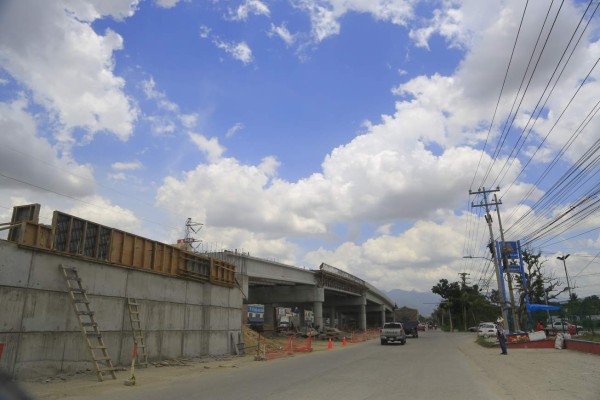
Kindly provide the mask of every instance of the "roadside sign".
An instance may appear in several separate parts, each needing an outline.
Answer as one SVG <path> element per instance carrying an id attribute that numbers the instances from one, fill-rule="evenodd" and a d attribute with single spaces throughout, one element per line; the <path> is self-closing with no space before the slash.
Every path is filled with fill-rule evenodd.
<path id="1" fill-rule="evenodd" d="M 504 244 L 503 251 L 504 249 L 504 254 L 506 254 L 507 258 L 512 259 L 519 259 L 518 243 L 515 241 L 505 241 Z"/>

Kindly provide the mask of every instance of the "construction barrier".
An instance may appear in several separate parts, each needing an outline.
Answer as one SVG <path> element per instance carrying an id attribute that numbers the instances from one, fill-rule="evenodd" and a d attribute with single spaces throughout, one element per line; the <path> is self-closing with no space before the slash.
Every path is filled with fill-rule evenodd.
<path id="1" fill-rule="evenodd" d="M 294 337 L 290 335 L 287 345 L 283 348 L 269 348 L 265 347 L 264 359 L 269 360 L 284 357 L 293 354 L 292 347 Z"/>
<path id="2" fill-rule="evenodd" d="M 292 336 L 292 346 L 293 352 L 312 352 L 312 340 L 311 335 L 309 335 L 306 340 L 304 345 L 296 346 L 295 343 L 295 338 L 294 340 Z"/>
<path id="3" fill-rule="evenodd" d="M 355 331 L 352 332 L 350 342 L 353 343 L 357 343 L 372 339 L 379 338 L 380 334 L 380 330 L 379 328 L 375 328 L 373 329 L 369 329 L 365 331 L 359 333 L 355 333 Z"/>

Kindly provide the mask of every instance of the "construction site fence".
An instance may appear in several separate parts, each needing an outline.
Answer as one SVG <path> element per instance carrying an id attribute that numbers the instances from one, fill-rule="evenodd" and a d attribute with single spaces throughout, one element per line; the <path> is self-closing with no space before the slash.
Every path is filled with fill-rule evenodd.
<path id="1" fill-rule="evenodd" d="M 313 337 L 310 335 L 305 339 L 298 339 L 292 335 L 288 338 L 287 343 L 283 346 L 275 342 L 264 337 L 259 334 L 258 339 L 258 344 L 251 347 L 256 349 L 256 358 L 260 360 L 271 360 L 291 356 L 296 353 L 305 353 L 313 351 L 312 344 Z M 380 332 L 380 328 L 373 328 L 365 331 L 357 332 L 352 332 L 348 343 L 358 343 L 377 338 L 379 338 Z"/>
<path id="2" fill-rule="evenodd" d="M 181 247 L 165 244 L 123 231 L 105 226 L 57 211 L 53 212 L 52 226 L 38 224 L 40 204 L 32 204 L 14 207 L 13 214 L 9 229 L 8 240 L 24 246 L 65 254 L 74 257 L 99 261 L 121 266 L 209 283 L 232 288 L 235 284 L 235 266 L 228 262 L 189 251 Z"/>
<path id="3" fill-rule="evenodd" d="M 377 338 L 379 338 L 380 334 L 380 329 L 378 328 L 370 328 L 365 331 L 361 331 L 359 332 L 353 331 L 351 335 L 350 342 L 353 343 L 358 343 Z"/>
<path id="4" fill-rule="evenodd" d="M 298 340 L 294 336 L 290 336 L 285 346 L 282 347 L 271 341 L 259 335 L 257 349 L 257 358 L 263 360 L 270 360 L 290 356 L 296 353 L 303 353 L 312 352 L 312 337 L 309 335 L 306 339 Z"/>

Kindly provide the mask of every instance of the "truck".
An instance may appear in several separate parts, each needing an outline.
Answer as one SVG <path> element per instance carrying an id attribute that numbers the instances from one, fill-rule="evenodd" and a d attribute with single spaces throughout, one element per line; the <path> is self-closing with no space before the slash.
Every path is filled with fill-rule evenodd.
<path id="1" fill-rule="evenodd" d="M 380 337 L 381 345 L 385 345 L 389 343 L 393 343 L 398 342 L 403 346 L 406 342 L 406 334 L 403 327 L 402 323 L 398 322 L 388 322 L 383 325 L 380 333 Z"/>
<path id="2" fill-rule="evenodd" d="M 551 319 L 544 329 L 547 335 L 555 335 L 560 332 L 564 332 L 574 334 L 581 332 L 583 329 L 583 327 L 579 325 L 575 325 L 565 320 L 559 320 L 553 321 Z M 572 326 L 576 327 L 569 330 L 569 326 Z"/>
<path id="3" fill-rule="evenodd" d="M 419 335 L 418 330 L 419 320 L 418 314 L 418 310 L 412 308 L 406 307 L 402 307 L 394 310 L 394 320 L 401 322 L 404 328 L 406 335 L 417 339 Z"/>
<path id="4" fill-rule="evenodd" d="M 405 320 L 401 322 L 404 328 L 406 336 L 410 336 L 414 338 L 418 338 L 419 336 L 419 331 L 418 327 L 419 325 L 419 321 L 413 321 Z"/>

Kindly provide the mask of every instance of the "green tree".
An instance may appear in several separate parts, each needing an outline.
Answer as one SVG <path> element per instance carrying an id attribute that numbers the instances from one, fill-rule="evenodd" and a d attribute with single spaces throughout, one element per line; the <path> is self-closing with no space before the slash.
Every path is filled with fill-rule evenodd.
<path id="1" fill-rule="evenodd" d="M 468 325 L 472 324 L 476 325 L 483 320 L 490 320 L 491 316 L 498 314 L 497 307 L 493 306 L 483 295 L 480 288 L 476 285 L 471 286 L 466 284 L 465 279 L 461 282 L 450 282 L 445 279 L 441 279 L 437 285 L 432 287 L 432 292 L 441 296 L 444 300 L 437 311 L 438 320 L 442 320 L 445 312 L 449 312 L 449 324 L 451 330 L 455 326 L 460 326 L 462 330 L 467 330 Z"/>
<path id="2" fill-rule="evenodd" d="M 544 275 L 543 271 L 544 267 L 544 262 L 541 258 L 541 252 L 534 253 L 529 249 L 523 250 L 523 260 L 527 284 L 525 288 L 520 274 L 511 274 L 509 279 L 513 279 L 513 286 L 517 288 L 517 292 L 519 296 L 519 302 L 517 310 L 517 316 L 522 327 L 526 327 L 533 328 L 534 321 L 527 321 L 526 296 L 528 296 L 530 304 L 549 304 L 561 294 L 569 290 L 566 287 L 561 289 L 562 283 L 558 278 L 550 274 Z M 543 312 L 537 312 L 534 319 L 543 319 Z"/>

